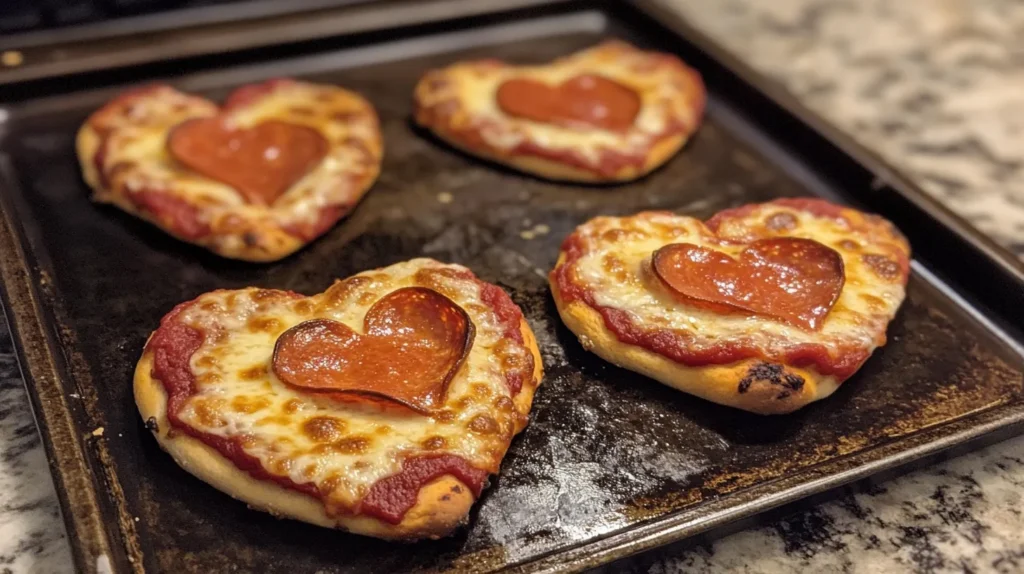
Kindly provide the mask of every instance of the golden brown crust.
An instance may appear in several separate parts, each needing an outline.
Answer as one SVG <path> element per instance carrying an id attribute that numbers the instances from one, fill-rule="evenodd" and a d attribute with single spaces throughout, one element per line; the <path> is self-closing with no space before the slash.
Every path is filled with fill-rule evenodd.
<path id="1" fill-rule="evenodd" d="M 525 319 L 521 319 L 520 330 L 523 336 L 523 344 L 530 352 L 533 358 L 534 369 L 530 380 L 525 383 L 513 400 L 517 412 L 521 415 L 516 423 L 515 434 L 519 433 L 525 428 L 535 392 L 543 378 L 543 365 L 542 360 L 535 336 Z"/>
<path id="2" fill-rule="evenodd" d="M 287 257 L 329 229 L 356 205 L 378 176 L 383 147 L 375 110 L 361 96 L 340 88 L 283 80 L 240 89 L 249 90 L 245 101 L 219 109 L 215 104 L 161 85 L 148 86 L 122 95 L 98 110 L 81 127 L 76 138 L 76 149 L 84 181 L 93 189 L 93 201 L 112 204 L 155 225 L 180 240 L 204 247 L 224 257 L 264 263 Z M 244 126 L 273 118 L 319 130 L 329 142 L 328 158 L 268 207 L 247 203 L 229 186 L 200 176 L 177 163 L 163 147 L 168 132 L 185 120 L 212 116 L 223 113 Z"/>
<path id="3" fill-rule="evenodd" d="M 593 183 L 627 182 L 640 178 L 658 168 L 679 151 L 686 144 L 687 136 L 675 136 L 665 139 L 654 145 L 644 158 L 642 165 L 626 165 L 609 175 L 602 175 L 592 170 L 582 169 L 566 163 L 542 157 L 530 155 L 505 155 L 497 153 L 488 148 L 469 146 L 460 139 L 438 130 L 435 135 L 450 145 L 465 152 L 487 160 L 514 168 L 520 171 L 554 181 Z"/>
<path id="4" fill-rule="evenodd" d="M 761 204 L 751 204 L 721 211 L 706 222 L 667 212 L 643 212 L 623 217 L 598 216 L 582 224 L 565 240 L 550 281 L 561 318 L 587 348 L 611 362 L 642 373 L 675 388 L 723 404 L 762 414 L 787 413 L 831 394 L 843 380 L 853 375 L 886 338 L 885 331 L 905 296 L 911 247 L 889 221 L 815 198 L 784 198 Z M 690 244 L 736 256 L 751 243 L 766 237 L 789 237 L 815 240 L 843 259 L 843 287 L 817 329 L 800 328 L 768 315 L 720 312 L 692 302 L 667 285 L 651 269 L 652 254 L 671 244 Z"/>
<path id="5" fill-rule="evenodd" d="M 428 72 L 417 85 L 414 96 L 416 121 L 456 148 L 518 170 L 552 180 L 594 183 L 623 182 L 639 178 L 657 168 L 679 151 L 698 126 L 703 112 L 705 93 L 699 76 L 675 57 L 667 54 L 645 52 L 623 42 L 610 41 L 542 66 L 517 67 L 493 60 L 458 63 L 447 68 Z M 510 78 L 527 78 L 550 84 L 583 74 L 600 74 L 630 88 L 641 97 L 641 110 L 632 127 L 622 132 L 598 129 L 576 130 L 510 116 L 496 104 L 494 94 L 501 83 Z"/>
<path id="6" fill-rule="evenodd" d="M 802 386 L 795 390 L 755 376 L 765 361 L 758 359 L 746 359 L 726 364 L 694 367 L 681 364 L 641 347 L 623 343 L 606 327 L 603 319 L 598 312 L 581 301 L 563 302 L 556 284 L 552 284 L 552 294 L 561 318 L 566 325 L 579 339 L 585 349 L 616 365 L 642 374 L 678 390 L 721 404 L 760 414 L 783 414 L 792 412 L 812 402 L 830 396 L 840 385 L 834 377 L 820 375 L 811 370 L 784 365 L 778 376 L 795 375 L 803 380 Z M 741 382 L 750 376 L 750 383 L 745 392 L 740 392 Z"/>
<path id="7" fill-rule="evenodd" d="M 162 384 L 152 377 L 153 353 L 147 349 L 137 365 L 134 376 L 134 395 L 142 420 L 156 422 L 149 425 L 161 447 L 170 454 L 181 467 L 201 480 L 256 509 L 264 511 L 280 518 L 290 518 L 317 525 L 384 539 L 409 540 L 443 537 L 465 522 L 475 499 L 471 490 L 453 475 L 443 475 L 420 488 L 416 504 L 404 514 L 402 522 L 391 524 L 372 517 L 360 515 L 328 515 L 321 500 L 270 481 L 257 479 L 237 468 L 234 463 L 206 444 L 182 432 L 173 432 L 167 416 L 167 396 Z M 515 400 L 517 410 L 524 415 L 516 429 L 517 433 L 524 428 L 534 393 L 543 376 L 540 352 L 533 333 L 524 319 L 521 324 L 525 345 L 534 357 L 534 377 L 525 384 Z"/>

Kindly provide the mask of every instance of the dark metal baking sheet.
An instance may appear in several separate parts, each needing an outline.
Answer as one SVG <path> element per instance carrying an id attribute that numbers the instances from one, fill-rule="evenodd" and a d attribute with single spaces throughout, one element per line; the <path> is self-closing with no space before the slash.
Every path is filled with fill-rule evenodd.
<path id="1" fill-rule="evenodd" d="M 287 74 L 346 86 L 368 95 L 380 112 L 387 151 L 380 180 L 350 218 L 296 256 L 269 266 L 227 261 L 181 243 L 114 209 L 90 204 L 73 155 L 74 132 L 89 112 L 123 87 L 62 95 L 8 107 L 0 133 L 1 206 L 0 257 L 6 308 L 54 474 L 78 568 L 87 571 L 205 572 L 359 572 L 519 570 L 562 571 L 585 568 L 716 527 L 969 441 L 1021 431 L 1024 419 L 1020 324 L 1024 324 L 1024 268 L 878 162 L 677 21 L 663 15 L 664 28 L 644 14 L 657 4 L 564 4 L 559 13 L 467 28 L 417 29 L 417 36 L 273 62 L 180 74 L 175 84 L 217 98 L 241 83 Z M 547 373 L 526 431 L 515 440 L 496 480 L 472 513 L 469 527 L 446 540 L 398 545 L 270 518 L 208 487 L 178 468 L 141 425 L 131 397 L 131 372 L 148 334 L 172 305 L 211 289 L 255 285 L 318 293 L 337 277 L 417 256 L 461 263 L 508 290 L 538 335 Z M 787 417 L 760 417 L 704 402 L 603 362 L 585 351 L 559 321 L 545 282 L 562 238 L 590 216 L 659 208 L 701 217 L 740 203 L 804 194 L 823 195 L 882 213 L 900 225 L 917 251 L 906 302 L 889 329 L 890 342 L 831 398 Z M 616 187 L 578 187 L 540 181 L 472 160 L 409 125 L 411 88 L 423 70 L 463 58 L 498 57 L 517 62 L 542 62 L 611 37 L 678 53 L 702 71 L 712 96 L 705 126 L 681 154 L 643 181 Z M 529 239 L 521 233 L 541 223 L 551 230 Z"/>

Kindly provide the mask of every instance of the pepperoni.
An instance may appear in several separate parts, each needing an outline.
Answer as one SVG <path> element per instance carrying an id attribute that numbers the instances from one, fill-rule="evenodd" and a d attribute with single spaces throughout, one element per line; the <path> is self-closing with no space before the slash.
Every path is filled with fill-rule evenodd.
<path id="1" fill-rule="evenodd" d="M 535 121 L 553 124 L 571 128 L 598 128 L 616 131 L 626 130 L 632 125 L 641 107 L 641 99 L 633 89 L 599 75 L 585 74 L 568 79 L 555 87 L 532 79 L 516 78 L 503 82 L 498 88 L 496 97 L 499 107 L 509 115 Z"/>
<path id="2" fill-rule="evenodd" d="M 258 205 L 270 205 L 323 160 L 328 150 L 328 143 L 317 129 L 276 120 L 269 120 L 247 129 L 234 128 L 221 118 L 215 117 L 189 120 L 177 126 L 168 137 L 168 151 L 182 164 L 203 175 L 220 181 L 234 188 L 250 203 Z"/>
<path id="3" fill-rule="evenodd" d="M 523 361 L 505 361 L 503 365 L 507 385 L 513 398 L 520 392 L 524 384 L 532 379 L 535 365 L 533 353 L 523 347 L 524 341 L 521 329 L 523 315 L 520 309 L 503 289 L 493 284 L 482 281 L 467 269 L 448 268 L 423 270 L 417 273 L 417 280 L 430 283 L 430 276 L 435 274 L 471 282 L 478 286 L 481 302 L 495 313 L 500 327 L 506 340 L 511 340 L 526 357 Z M 513 351 L 508 354 L 509 358 L 518 354 Z"/>
<path id="4" fill-rule="evenodd" d="M 324 319 L 315 319 L 301 323 L 282 334 L 274 348 L 273 369 L 281 381 L 306 391 L 339 393 L 388 399 L 422 413 L 428 413 L 443 405 L 448 384 L 464 361 L 472 345 L 474 326 L 467 313 L 456 304 L 436 291 L 421 287 L 409 287 L 394 291 L 374 304 L 365 315 L 362 335 L 342 323 Z"/>
<path id="5" fill-rule="evenodd" d="M 361 503 L 360 512 L 392 524 L 399 524 L 407 511 L 415 505 L 419 491 L 426 484 L 444 475 L 451 474 L 470 488 L 475 496 L 479 496 L 489 473 L 470 465 L 464 458 L 454 455 L 411 457 L 403 461 L 402 469 L 399 473 L 385 478 L 375 483 Z"/>
<path id="6" fill-rule="evenodd" d="M 317 497 L 321 494 L 313 483 L 296 483 L 288 478 L 267 472 L 257 458 L 246 453 L 239 438 L 227 438 L 199 431 L 180 419 L 180 411 L 186 402 L 195 392 L 195 377 L 190 365 L 191 357 L 204 342 L 206 336 L 203 332 L 178 321 L 179 314 L 194 302 L 187 302 L 177 306 L 161 320 L 161 324 L 147 344 L 147 350 L 153 354 L 152 377 L 162 384 L 167 395 L 167 417 L 172 427 L 181 431 L 212 447 L 241 470 L 258 479 L 272 481 L 282 486 Z"/>
<path id="7" fill-rule="evenodd" d="M 142 211 L 150 214 L 172 233 L 185 239 L 193 240 L 201 238 L 211 233 L 209 225 L 199 219 L 199 208 L 194 204 L 163 191 L 143 190 L 129 194 L 128 197 L 136 207 Z"/>
<path id="8" fill-rule="evenodd" d="M 688 301 L 719 312 L 744 311 L 776 318 L 807 330 L 818 330 L 838 298 L 845 282 L 843 260 L 837 252 L 819 242 L 808 239 L 783 237 L 754 241 L 735 259 L 722 252 L 687 243 L 671 244 L 657 250 L 651 260 L 654 273 L 676 294 Z"/>
<path id="9" fill-rule="evenodd" d="M 749 358 L 758 358 L 766 360 L 783 360 L 795 366 L 808 367 L 812 366 L 823 375 L 832 375 L 841 381 L 851 376 L 868 357 L 862 348 L 855 346 L 836 347 L 831 350 L 820 344 L 805 344 L 791 349 L 781 357 L 768 356 L 762 347 L 748 343 L 725 342 L 710 346 L 697 346 L 687 333 L 670 329 L 648 328 L 637 324 L 630 313 L 598 304 L 592 291 L 576 279 L 573 266 L 586 252 L 586 240 L 578 230 L 565 239 L 561 248 L 565 260 L 552 271 L 550 278 L 564 304 L 580 301 L 599 312 L 606 327 L 622 342 L 648 349 L 678 363 L 691 366 L 727 364 Z M 753 211 L 752 206 L 744 206 L 747 212 Z M 710 228 L 717 216 L 707 223 Z"/>
<path id="10" fill-rule="evenodd" d="M 196 380 L 190 365 L 191 357 L 205 341 L 205 333 L 181 322 L 178 316 L 195 302 L 181 303 L 162 319 L 160 325 L 147 344 L 147 351 L 153 354 L 152 377 L 161 383 L 167 395 L 167 418 L 172 427 L 183 432 L 212 447 L 241 470 L 260 480 L 268 480 L 287 488 L 321 499 L 325 496 L 314 483 L 296 483 L 289 478 L 267 472 L 259 459 L 247 453 L 238 437 L 226 438 L 197 430 L 180 419 L 180 410 L 196 391 Z M 450 474 L 467 486 L 475 496 L 479 496 L 490 472 L 475 467 L 460 456 L 447 454 L 413 457 L 405 460 L 400 472 L 375 483 L 361 504 L 359 512 L 395 524 L 400 523 L 405 514 L 415 503 L 420 489 L 426 484 L 442 476 Z M 294 299 L 301 296 L 291 292 L 281 292 Z"/>

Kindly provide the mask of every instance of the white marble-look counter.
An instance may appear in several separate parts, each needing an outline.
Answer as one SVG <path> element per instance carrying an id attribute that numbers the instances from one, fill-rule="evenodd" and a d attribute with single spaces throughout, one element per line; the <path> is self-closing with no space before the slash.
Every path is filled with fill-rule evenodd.
<path id="1" fill-rule="evenodd" d="M 1024 1 L 1008 0 L 665 0 L 707 33 L 801 98 L 805 103 L 877 151 L 955 211 L 1024 257 Z M 1024 436 L 876 486 L 761 528 L 747 530 L 699 548 L 668 547 L 616 566 L 616 570 L 659 573 L 680 572 L 1024 572 Z M 4 325 L 0 324 L 0 574 L 67 572 L 73 569 L 47 466 Z"/>

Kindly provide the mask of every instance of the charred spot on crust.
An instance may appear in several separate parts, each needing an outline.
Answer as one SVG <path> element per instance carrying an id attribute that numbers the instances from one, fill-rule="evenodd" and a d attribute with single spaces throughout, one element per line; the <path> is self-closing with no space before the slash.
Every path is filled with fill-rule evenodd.
<path id="1" fill-rule="evenodd" d="M 450 491 L 453 493 L 457 494 L 461 494 L 462 490 L 461 486 L 457 485 L 455 485 L 451 487 Z"/>
<path id="2" fill-rule="evenodd" d="M 749 369 L 747 375 L 740 381 L 738 389 L 741 394 L 747 392 L 754 381 L 761 380 L 767 381 L 776 384 L 781 384 L 784 371 L 782 365 L 767 363 L 757 363 Z"/>
<path id="3" fill-rule="evenodd" d="M 784 399 L 801 390 L 805 382 L 801 376 L 786 372 L 782 365 L 769 363 L 758 363 L 751 367 L 745 377 L 738 383 L 738 392 L 742 394 L 747 392 L 755 381 L 763 381 L 782 388 L 775 398 L 779 400 Z"/>
<path id="4" fill-rule="evenodd" d="M 159 431 L 157 420 L 155 417 L 149 417 L 144 424 L 146 429 L 152 431 L 150 432 L 158 433 Z"/>

